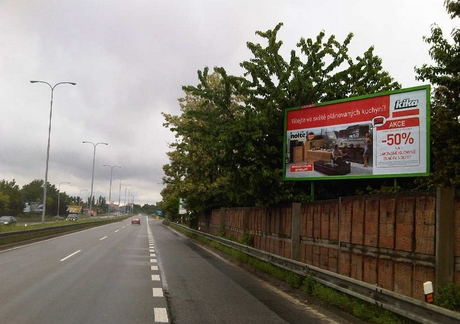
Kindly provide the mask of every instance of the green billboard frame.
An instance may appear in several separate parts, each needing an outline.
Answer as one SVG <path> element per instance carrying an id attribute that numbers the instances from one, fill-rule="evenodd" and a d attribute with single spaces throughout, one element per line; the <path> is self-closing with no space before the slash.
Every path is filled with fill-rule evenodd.
<path id="1" fill-rule="evenodd" d="M 429 176 L 430 167 L 430 85 L 423 85 L 414 87 L 315 104 L 285 109 L 284 120 L 283 168 L 283 179 L 289 181 L 343 180 L 350 179 L 385 178 Z M 335 145 L 346 154 L 342 161 L 334 160 L 332 154 Z M 368 148 L 371 164 L 365 168 L 364 151 Z M 365 133 L 369 134 L 373 145 L 369 147 L 365 142 Z"/>

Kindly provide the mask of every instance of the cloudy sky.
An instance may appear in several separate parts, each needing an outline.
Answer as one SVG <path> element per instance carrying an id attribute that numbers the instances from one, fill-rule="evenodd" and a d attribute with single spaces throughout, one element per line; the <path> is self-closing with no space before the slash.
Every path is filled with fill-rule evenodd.
<path id="1" fill-rule="evenodd" d="M 300 38 L 315 37 L 323 29 L 327 36 L 335 34 L 340 43 L 350 31 L 355 35 L 349 51 L 354 56 L 360 55 L 371 46 L 375 45 L 375 54 L 383 58 L 383 66 L 404 88 L 422 84 L 415 80 L 414 67 L 430 62 L 427 45 L 421 37 L 430 35 L 430 26 L 436 22 L 448 35 L 457 22 L 450 20 L 443 6 L 444 0 L 230 0 L 97 0 L 0 0 L 0 180 L 15 181 L 20 187 L 36 179 L 44 179 L 49 120 L 51 88 L 45 84 L 32 84 L 29 80 L 41 80 L 53 85 L 60 82 L 77 82 L 75 86 L 64 84 L 57 86 L 54 91 L 48 181 L 69 195 L 87 197 L 90 191 L 94 146 L 81 141 L 109 143 L 96 146 L 94 196 L 109 196 L 110 173 L 113 169 L 112 199 L 117 202 L 121 179 L 121 200 L 123 204 L 125 188 L 135 194 L 135 203 L 152 204 L 161 201 L 162 166 L 169 162 L 166 153 L 175 136 L 164 127 L 161 112 L 179 114 L 178 98 L 183 96 L 182 85 L 197 85 L 197 70 L 222 66 L 230 74 L 241 75 L 240 62 L 252 58 L 245 42 L 264 42 L 254 31 L 273 29 L 279 21 L 284 23 L 278 38 L 283 41 L 286 58 Z"/>

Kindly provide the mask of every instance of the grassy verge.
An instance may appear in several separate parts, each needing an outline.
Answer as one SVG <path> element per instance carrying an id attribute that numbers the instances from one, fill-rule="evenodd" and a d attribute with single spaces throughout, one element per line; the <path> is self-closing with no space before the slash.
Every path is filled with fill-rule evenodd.
<path id="1" fill-rule="evenodd" d="M 253 268 L 288 284 L 293 288 L 298 289 L 310 295 L 331 306 L 335 307 L 352 315 L 358 319 L 367 323 L 378 324 L 411 324 L 415 322 L 400 316 L 375 305 L 367 303 L 359 299 L 345 294 L 330 288 L 316 281 L 312 275 L 303 276 L 250 256 L 244 253 L 208 239 L 207 238 L 184 230 L 179 226 L 177 226 L 173 223 L 168 223 L 169 226 L 198 242 L 216 249 L 226 254 L 232 258 Z"/>
<path id="2" fill-rule="evenodd" d="M 78 222 L 61 221 L 55 221 L 43 223 L 33 223 L 21 222 L 15 225 L 5 226 L 0 226 L 0 246 L 3 247 L 24 242 L 28 242 L 61 235 L 72 232 L 123 220 L 127 217 L 114 217 L 110 218 L 95 218 L 79 219 Z M 42 229 L 44 231 L 35 231 Z"/>

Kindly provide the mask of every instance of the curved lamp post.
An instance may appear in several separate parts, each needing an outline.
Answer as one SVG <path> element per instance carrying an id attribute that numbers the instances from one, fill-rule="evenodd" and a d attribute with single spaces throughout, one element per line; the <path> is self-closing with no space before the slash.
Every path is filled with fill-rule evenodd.
<path id="1" fill-rule="evenodd" d="M 121 187 L 122 183 L 121 182 L 126 178 L 114 178 L 120 180 L 119 185 L 119 197 L 118 212 L 120 211 L 121 195 Z"/>
<path id="2" fill-rule="evenodd" d="M 90 207 L 89 211 L 91 214 L 92 216 L 92 210 L 93 192 L 94 174 L 95 164 L 96 148 L 99 144 L 108 145 L 108 143 L 103 142 L 99 142 L 95 144 L 92 142 L 88 141 L 84 141 L 81 143 L 88 143 L 93 145 L 94 149 L 93 157 L 92 174 L 91 188 L 90 199 Z"/>
<path id="3" fill-rule="evenodd" d="M 112 166 L 104 164 L 103 166 L 105 166 L 110 167 L 111 171 L 110 176 L 110 180 L 109 195 L 108 212 L 108 214 L 110 214 L 110 210 L 111 196 L 112 181 L 113 169 L 113 168 L 118 167 L 116 168 L 120 168 L 122 167 L 117 165 L 113 166 Z"/>
<path id="4" fill-rule="evenodd" d="M 86 189 L 81 189 L 79 193 L 79 207 L 81 204 L 81 193 L 84 191 L 89 191 Z"/>
<path id="5" fill-rule="evenodd" d="M 129 186 L 131 186 L 131 184 L 123 184 L 125 187 L 125 192 L 124 201 L 125 213 L 126 215 L 126 204 L 127 188 Z"/>
<path id="6" fill-rule="evenodd" d="M 53 101 L 54 91 L 55 87 L 61 84 L 65 84 L 76 85 L 76 83 L 74 82 L 60 82 L 58 83 L 53 86 L 47 82 L 43 81 L 40 81 L 32 80 L 29 82 L 34 83 L 42 83 L 46 84 L 50 87 L 51 91 L 50 110 L 49 122 L 48 139 L 47 146 L 46 163 L 45 172 L 44 187 L 43 196 L 42 215 L 41 222 L 44 223 L 46 210 L 47 187 L 48 170 L 49 158 L 50 143 L 51 125 L 52 113 Z"/>
<path id="7" fill-rule="evenodd" d="M 132 198 L 131 209 L 131 213 L 134 214 L 134 197 L 138 194 L 135 192 L 133 193 L 132 194 Z"/>
<path id="8" fill-rule="evenodd" d="M 70 184 L 70 182 L 62 182 L 59 184 L 58 195 L 58 204 L 57 215 L 59 218 L 60 214 L 60 188 L 61 184 Z"/>

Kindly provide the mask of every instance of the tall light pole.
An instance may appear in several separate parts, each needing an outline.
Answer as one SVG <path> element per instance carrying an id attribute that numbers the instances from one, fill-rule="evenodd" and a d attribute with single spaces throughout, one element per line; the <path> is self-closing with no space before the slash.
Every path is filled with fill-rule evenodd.
<path id="1" fill-rule="evenodd" d="M 99 142 L 95 144 L 92 142 L 88 141 L 84 141 L 81 143 L 88 143 L 93 145 L 94 149 L 93 157 L 92 174 L 91 188 L 90 199 L 90 207 L 89 211 L 91 214 L 92 216 L 92 208 L 93 192 L 94 174 L 95 164 L 96 148 L 99 144 L 108 145 L 108 143 L 103 142 Z"/>
<path id="2" fill-rule="evenodd" d="M 119 185 L 119 198 L 118 203 L 119 201 L 118 207 L 120 211 L 120 206 L 121 200 L 120 202 L 121 194 L 121 187 L 122 183 L 121 185 L 122 180 L 126 179 L 124 178 L 114 178 L 120 180 Z"/>
<path id="3" fill-rule="evenodd" d="M 125 195 L 124 200 L 125 214 L 126 212 L 126 201 L 127 187 L 132 185 L 130 184 L 124 184 L 125 188 Z"/>
<path id="4" fill-rule="evenodd" d="M 135 191 L 133 194 L 132 192 L 132 196 L 133 198 L 132 197 L 131 213 L 134 214 L 134 198 L 137 193 Z"/>
<path id="5" fill-rule="evenodd" d="M 89 191 L 86 189 L 81 189 L 79 193 L 79 207 L 81 203 L 81 193 L 84 191 Z"/>
<path id="6" fill-rule="evenodd" d="M 108 212 L 108 214 L 110 214 L 110 210 L 111 196 L 112 180 L 113 172 L 113 168 L 118 167 L 116 168 L 121 168 L 121 166 L 115 165 L 116 166 L 112 166 L 104 164 L 103 166 L 105 166 L 110 167 L 111 171 L 110 176 L 110 180 L 109 195 Z"/>
<path id="7" fill-rule="evenodd" d="M 43 81 L 40 81 L 32 80 L 29 82 L 34 83 L 42 83 L 46 84 L 50 87 L 51 91 L 50 110 L 49 122 L 48 139 L 47 146 L 46 163 L 45 170 L 44 189 L 43 194 L 42 215 L 41 222 L 44 223 L 46 210 L 47 187 L 48 170 L 49 158 L 50 143 L 51 125 L 52 113 L 53 101 L 54 91 L 55 87 L 61 84 L 65 84 L 76 85 L 76 83 L 74 82 L 60 82 L 56 84 L 53 86 L 47 82 Z"/>
<path id="8" fill-rule="evenodd" d="M 61 184 L 70 184 L 70 182 L 62 182 L 59 184 L 58 195 L 58 204 L 57 215 L 59 218 L 60 214 L 60 188 Z"/>

